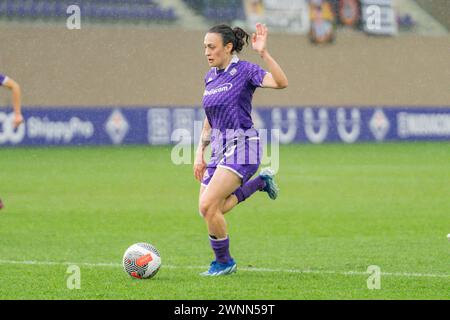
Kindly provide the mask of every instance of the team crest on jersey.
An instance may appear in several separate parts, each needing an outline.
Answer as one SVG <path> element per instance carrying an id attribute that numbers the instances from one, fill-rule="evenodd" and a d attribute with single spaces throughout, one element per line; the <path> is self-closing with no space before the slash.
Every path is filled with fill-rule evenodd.
<path id="1" fill-rule="evenodd" d="M 233 76 L 237 73 L 237 69 L 235 68 L 234 68 L 228 73 L 232 76 Z"/>

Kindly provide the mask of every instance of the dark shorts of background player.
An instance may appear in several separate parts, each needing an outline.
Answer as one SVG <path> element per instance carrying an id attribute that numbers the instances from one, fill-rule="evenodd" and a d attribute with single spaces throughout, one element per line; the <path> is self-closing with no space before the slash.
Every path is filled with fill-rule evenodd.
<path id="1" fill-rule="evenodd" d="M 253 137 L 245 137 L 245 141 L 237 138 L 231 141 L 222 151 L 221 156 L 218 161 L 213 161 L 209 163 L 203 177 L 202 185 L 207 186 L 211 180 L 217 167 L 222 167 L 235 173 L 241 180 L 241 185 L 245 184 L 257 171 L 261 162 L 262 148 L 259 136 Z"/>

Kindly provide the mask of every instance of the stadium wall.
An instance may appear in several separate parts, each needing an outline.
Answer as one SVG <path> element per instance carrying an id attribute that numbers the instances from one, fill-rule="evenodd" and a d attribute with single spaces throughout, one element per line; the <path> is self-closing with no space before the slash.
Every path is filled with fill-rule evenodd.
<path id="1" fill-rule="evenodd" d="M 23 105 L 28 106 L 60 107 L 69 105 L 82 107 L 99 106 L 199 106 L 203 90 L 203 77 L 208 67 L 202 52 L 204 32 L 183 30 L 178 28 L 127 28 L 112 26 L 83 25 L 81 30 L 67 30 L 64 26 L 9 23 L 0 24 L 1 32 L 0 72 L 8 74 L 20 83 L 24 92 Z M 450 106 L 450 58 L 450 37 L 435 37 L 405 36 L 392 38 L 384 37 L 370 37 L 349 31 L 339 33 L 335 44 L 321 47 L 311 45 L 305 36 L 272 34 L 269 39 L 270 50 L 287 72 L 290 84 L 286 91 L 258 90 L 254 102 L 255 106 L 384 106 Z M 10 94 L 5 90 L 0 90 L 0 106 L 10 105 Z M 249 48 L 242 58 L 261 63 Z"/>

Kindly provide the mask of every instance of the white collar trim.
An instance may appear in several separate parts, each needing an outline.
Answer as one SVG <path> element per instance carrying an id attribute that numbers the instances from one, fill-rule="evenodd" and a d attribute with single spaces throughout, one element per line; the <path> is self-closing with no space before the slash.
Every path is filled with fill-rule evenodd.
<path id="1" fill-rule="evenodd" d="M 239 58 L 235 53 L 232 57 L 232 58 L 229 64 L 225 69 L 224 72 L 227 72 L 230 66 L 235 63 L 239 62 L 240 59 Z M 214 67 L 215 74 L 217 75 L 217 67 Z"/>

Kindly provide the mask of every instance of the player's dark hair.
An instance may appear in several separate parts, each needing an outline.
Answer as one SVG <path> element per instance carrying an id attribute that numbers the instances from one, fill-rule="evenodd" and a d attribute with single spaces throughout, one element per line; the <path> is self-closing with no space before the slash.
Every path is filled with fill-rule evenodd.
<path id="1" fill-rule="evenodd" d="M 232 43 L 233 46 L 232 53 L 235 51 L 238 53 L 242 51 L 244 45 L 248 45 L 249 38 L 249 34 L 246 33 L 242 28 L 236 27 L 232 29 L 229 25 L 221 24 L 213 27 L 209 29 L 208 33 L 216 33 L 221 34 L 223 40 L 223 44 L 225 47 L 228 43 Z"/>

